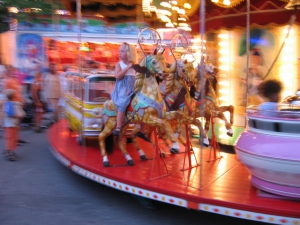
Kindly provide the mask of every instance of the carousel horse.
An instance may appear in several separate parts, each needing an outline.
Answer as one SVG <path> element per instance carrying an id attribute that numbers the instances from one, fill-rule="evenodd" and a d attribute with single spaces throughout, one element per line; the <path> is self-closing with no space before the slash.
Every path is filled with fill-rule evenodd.
<path id="1" fill-rule="evenodd" d="M 201 78 L 199 73 L 200 69 L 196 68 L 194 76 L 194 85 L 191 89 L 191 94 L 196 102 L 196 110 L 192 111 L 197 116 L 203 115 L 206 120 L 205 123 L 205 132 L 208 132 L 210 126 L 211 116 L 215 116 L 219 118 L 225 122 L 225 126 L 227 130 L 227 135 L 232 137 L 233 133 L 232 127 L 233 119 L 233 113 L 234 107 L 230 105 L 231 106 L 219 106 L 217 102 L 217 96 L 213 87 L 212 83 L 213 77 L 211 77 L 213 72 L 217 72 L 217 68 L 212 68 L 211 65 L 205 65 L 204 67 L 205 75 Z M 226 118 L 222 112 L 229 111 L 230 115 L 230 123 Z M 201 89 L 204 88 L 204 90 Z"/>
<path id="2" fill-rule="evenodd" d="M 156 127 L 159 134 L 164 134 L 164 136 L 170 140 L 173 144 L 170 150 L 173 154 L 179 151 L 179 145 L 175 136 L 169 124 L 165 120 L 166 117 L 176 117 L 176 112 L 172 113 L 166 113 L 165 105 L 156 80 L 156 74 L 164 74 L 168 69 L 166 66 L 164 58 L 161 51 L 155 51 L 154 54 L 146 56 L 139 65 L 134 65 L 133 67 L 137 72 L 135 78 L 136 78 L 135 85 L 135 94 L 130 103 L 125 114 L 125 120 L 126 122 L 121 131 L 117 143 L 125 157 L 128 165 L 133 165 L 133 161 L 122 141 L 122 138 L 129 124 L 138 124 L 132 131 L 133 134 L 132 139 L 136 149 L 138 150 L 141 160 L 146 160 L 147 158 L 136 140 L 135 136 L 138 131 L 139 124 L 143 123 L 151 127 Z M 117 116 L 116 108 L 113 102 L 110 100 L 105 102 L 102 112 L 104 123 L 104 128 L 99 135 L 99 143 L 103 160 L 103 166 L 109 166 L 109 161 L 106 153 L 113 148 L 113 138 L 108 138 L 109 141 L 106 140 L 112 133 L 116 126 L 116 114 Z"/>
<path id="3" fill-rule="evenodd" d="M 189 87 L 191 86 L 194 73 L 195 70 L 193 64 L 185 59 L 186 60 L 177 60 L 171 65 L 169 73 L 165 78 L 165 85 L 162 85 L 161 91 L 163 92 L 164 98 L 165 103 L 168 111 L 182 110 L 183 116 L 177 124 L 177 131 L 180 132 L 181 131 L 178 127 L 181 127 L 182 124 L 195 125 L 199 129 L 203 144 L 206 146 L 210 145 L 206 134 L 203 129 L 202 124 L 196 117 L 193 113 L 194 109 L 194 99 L 190 96 Z M 178 134 L 178 139 L 185 145 L 186 142 L 179 132 Z"/>
<path id="4" fill-rule="evenodd" d="M 217 75 L 219 71 L 217 67 L 213 65 L 210 61 L 206 61 L 205 64 L 205 70 L 207 79 L 208 79 L 211 84 L 213 88 L 215 93 L 217 93 Z M 231 105 L 227 106 L 219 106 L 219 110 L 224 113 L 225 111 L 229 112 L 230 116 L 230 122 L 231 126 L 233 123 L 234 109 L 235 108 Z"/>

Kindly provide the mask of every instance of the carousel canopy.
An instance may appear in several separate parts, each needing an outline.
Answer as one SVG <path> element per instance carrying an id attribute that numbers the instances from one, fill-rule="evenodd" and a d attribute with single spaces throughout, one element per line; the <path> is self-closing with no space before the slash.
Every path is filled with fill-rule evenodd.
<path id="1" fill-rule="evenodd" d="M 163 10 L 166 14 L 168 10 L 166 5 L 172 5 L 174 2 L 185 11 L 183 16 L 176 12 L 176 17 L 174 20 L 174 8 L 169 9 L 170 15 L 165 14 L 171 21 L 176 23 L 178 18 L 185 17 L 186 21 L 191 27 L 193 33 L 199 33 L 200 16 L 199 9 L 201 0 L 179 0 L 175 1 L 141 0 L 132 0 L 128 1 L 120 0 L 81 0 L 83 15 L 91 15 L 93 14 L 102 15 L 104 19 L 110 22 L 137 21 L 147 22 L 155 28 L 166 27 L 166 22 L 162 21 L 161 10 Z M 205 1 L 206 7 L 205 22 L 205 29 L 208 31 L 223 28 L 229 29 L 236 27 L 246 27 L 247 1 L 245 0 L 231 0 L 223 1 L 212 0 L 208 1 Z M 250 0 L 250 23 L 253 25 L 261 25 L 274 24 L 281 25 L 289 23 L 290 16 L 293 14 L 293 10 L 287 10 L 285 7 L 290 0 L 269 0 L 265 1 L 257 0 Z M 76 0 L 62 0 L 63 4 L 73 13 L 76 13 Z M 300 22 L 300 17 L 299 17 L 296 22 Z M 187 5 L 190 7 L 182 7 Z"/>
<path id="2" fill-rule="evenodd" d="M 165 28 L 169 23 L 170 27 L 176 27 L 180 23 L 185 23 L 190 26 L 193 33 L 199 33 L 201 20 L 199 10 L 201 0 L 178 0 L 174 1 L 164 0 L 101 0 L 81 0 L 81 11 L 83 16 L 96 16 L 102 18 L 107 21 L 112 23 L 129 22 L 145 22 L 154 28 Z M 228 29 L 236 27 L 246 27 L 247 0 L 206 0 L 205 19 L 205 31 L 215 30 L 223 28 Z M 295 7 L 286 7 L 288 3 L 293 5 L 300 0 L 268 0 L 264 1 L 258 0 L 250 0 L 250 23 L 253 25 L 261 25 L 274 24 L 281 25 L 289 23 L 290 16 L 294 13 L 294 10 L 287 10 Z M 77 5 L 76 0 L 50 0 L 36 1 L 32 0 L 24 1 L 19 1 L 7 0 L 5 1 L 9 6 L 21 7 L 26 10 L 31 9 L 43 8 L 40 13 L 44 13 L 49 8 L 50 11 L 57 10 L 62 6 L 75 16 L 77 11 Z M 52 7 L 44 7 L 44 2 L 52 5 Z M 298 17 L 295 23 L 300 22 L 300 17 Z"/>
<path id="3" fill-rule="evenodd" d="M 206 1 L 205 27 L 206 31 L 218 30 L 222 28 L 227 29 L 238 27 L 246 27 L 247 17 L 247 1 L 240 1 L 240 4 L 233 6 L 235 7 L 226 8 L 214 3 L 211 1 Z M 288 24 L 290 20 L 291 15 L 295 14 L 293 10 L 287 10 L 285 7 L 287 6 L 288 0 L 269 0 L 265 1 L 257 0 L 250 0 L 250 20 L 251 26 L 264 26 L 269 24 L 276 25 L 281 25 Z M 199 33 L 200 28 L 199 25 L 201 20 L 198 9 L 190 19 L 190 24 L 194 33 Z M 299 15 L 296 22 L 300 23 L 300 17 Z M 297 12 L 298 16 L 299 14 L 298 10 Z"/>

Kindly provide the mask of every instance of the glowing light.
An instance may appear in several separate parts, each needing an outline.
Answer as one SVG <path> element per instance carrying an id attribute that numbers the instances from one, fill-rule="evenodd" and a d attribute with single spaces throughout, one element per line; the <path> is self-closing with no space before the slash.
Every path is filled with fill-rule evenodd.
<path id="1" fill-rule="evenodd" d="M 222 97 L 224 96 L 218 98 L 220 99 L 218 100 L 223 101 L 227 101 L 228 99 L 228 97 Z"/>
<path id="2" fill-rule="evenodd" d="M 223 3 L 224 5 L 228 5 L 229 7 L 230 3 L 230 0 L 224 0 Z"/>
<path id="3" fill-rule="evenodd" d="M 219 92 L 222 93 L 228 93 L 228 90 L 226 89 L 220 89 Z"/>
<path id="4" fill-rule="evenodd" d="M 229 35 L 224 33 L 220 34 L 217 36 L 221 39 L 228 39 L 229 37 Z"/>
<path id="5" fill-rule="evenodd" d="M 184 9 L 180 9 L 180 8 L 177 10 L 178 14 L 186 15 L 184 14 L 186 13 Z"/>
<path id="6" fill-rule="evenodd" d="M 175 26 L 171 23 L 166 23 L 166 27 L 170 27 L 173 28 Z"/>
<path id="7" fill-rule="evenodd" d="M 229 66 L 225 65 L 222 65 L 220 66 L 219 67 L 220 70 L 228 71 L 229 70 Z"/>
<path id="8" fill-rule="evenodd" d="M 229 84 L 229 82 L 227 81 L 222 81 L 217 83 L 219 83 L 219 85 L 228 86 Z"/>
<path id="9" fill-rule="evenodd" d="M 8 11 L 11 13 L 17 13 L 20 11 L 15 7 L 8 7 Z"/>
<path id="10" fill-rule="evenodd" d="M 229 63 L 229 58 L 225 58 L 221 57 L 223 58 L 219 58 L 219 61 L 225 63 Z"/>
<path id="11" fill-rule="evenodd" d="M 220 45 L 222 47 L 229 47 L 229 46 L 228 42 L 219 42 L 218 45 Z"/>
<path id="12" fill-rule="evenodd" d="M 158 10 L 158 12 L 162 14 L 167 16 L 171 16 L 172 15 L 170 11 L 166 10 Z"/>
<path id="13" fill-rule="evenodd" d="M 160 18 L 162 22 L 165 22 L 170 23 L 171 21 L 169 17 L 162 15 Z"/>
<path id="14" fill-rule="evenodd" d="M 191 5 L 188 3 L 184 3 L 183 7 L 187 9 L 191 9 Z"/>
<path id="15" fill-rule="evenodd" d="M 171 8 L 171 4 L 167 2 L 161 2 L 160 5 L 164 7 Z"/>

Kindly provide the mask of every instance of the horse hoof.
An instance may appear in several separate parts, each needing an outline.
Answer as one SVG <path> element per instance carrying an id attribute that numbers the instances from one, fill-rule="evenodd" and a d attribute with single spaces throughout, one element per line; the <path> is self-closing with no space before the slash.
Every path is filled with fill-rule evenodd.
<path id="1" fill-rule="evenodd" d="M 169 151 L 173 154 L 176 154 L 180 151 L 177 149 L 173 148 Z"/>
<path id="2" fill-rule="evenodd" d="M 166 158 L 166 154 L 163 152 L 161 153 L 160 154 L 160 158 Z"/>
<path id="3" fill-rule="evenodd" d="M 142 161 L 148 160 L 147 156 L 145 155 L 141 155 L 140 158 Z"/>
<path id="4" fill-rule="evenodd" d="M 233 136 L 233 130 L 231 128 L 227 130 L 227 135 L 231 137 Z"/>
<path id="5" fill-rule="evenodd" d="M 208 147 L 209 145 L 209 141 L 207 137 L 202 139 L 204 140 L 202 142 L 205 147 Z"/>
<path id="6" fill-rule="evenodd" d="M 134 165 L 133 160 L 128 160 L 127 163 L 129 166 L 133 166 Z"/>
<path id="7" fill-rule="evenodd" d="M 230 132 L 225 133 L 230 137 L 234 136 L 233 135 L 233 134 L 234 133 Z"/>
<path id="8" fill-rule="evenodd" d="M 109 167 L 110 163 L 109 165 L 109 161 L 104 161 L 103 164 L 104 167 Z"/>

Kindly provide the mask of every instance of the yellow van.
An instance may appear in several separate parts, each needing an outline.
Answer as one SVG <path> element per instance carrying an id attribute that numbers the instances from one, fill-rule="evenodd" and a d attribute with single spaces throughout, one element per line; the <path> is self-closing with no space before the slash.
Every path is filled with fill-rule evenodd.
<path id="1" fill-rule="evenodd" d="M 67 72 L 63 75 L 66 83 L 65 98 L 65 107 L 64 111 L 67 119 L 69 128 L 72 132 L 78 132 L 77 140 L 79 144 L 83 144 L 84 139 L 93 138 L 98 138 L 99 133 L 103 130 L 103 121 L 99 113 L 103 107 L 105 101 L 110 99 L 110 94 L 113 90 L 115 83 L 115 77 L 113 73 L 105 72 L 100 72 L 99 74 L 95 74 L 85 73 L 81 74 L 77 72 Z"/>

